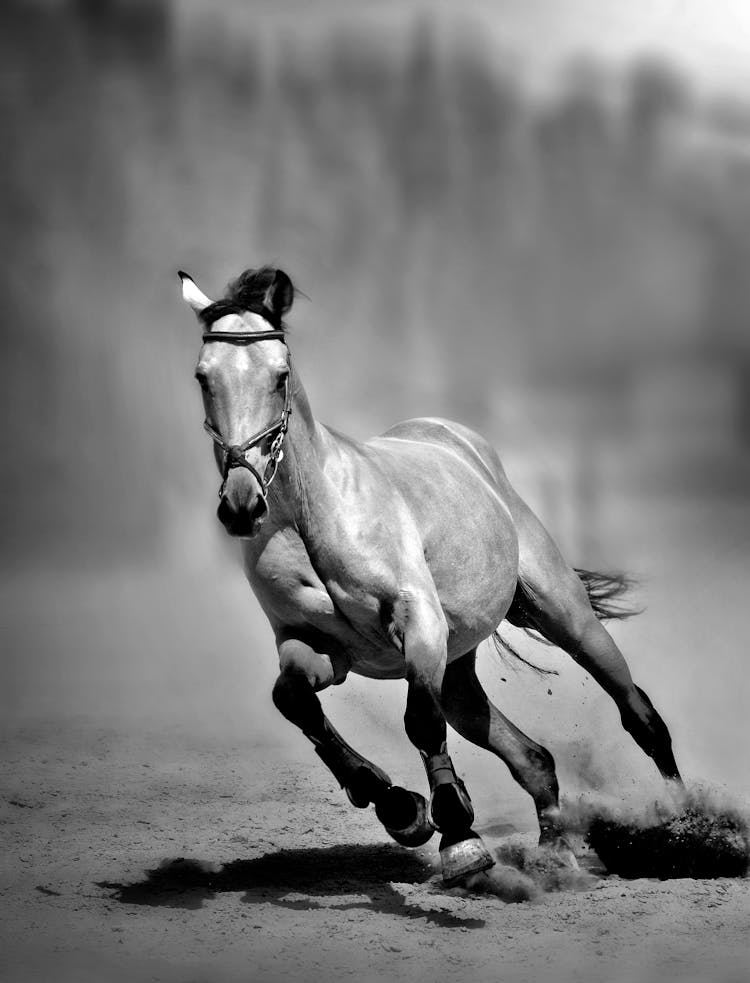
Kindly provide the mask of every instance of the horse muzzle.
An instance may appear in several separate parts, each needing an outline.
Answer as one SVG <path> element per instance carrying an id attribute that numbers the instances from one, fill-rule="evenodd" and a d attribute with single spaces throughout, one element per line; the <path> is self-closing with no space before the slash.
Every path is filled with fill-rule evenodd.
<path id="1" fill-rule="evenodd" d="M 268 504 L 266 498 L 259 492 L 251 504 L 235 508 L 226 495 L 222 496 L 217 512 L 217 516 L 229 535 L 241 538 L 252 538 L 258 533 L 268 513 Z"/>

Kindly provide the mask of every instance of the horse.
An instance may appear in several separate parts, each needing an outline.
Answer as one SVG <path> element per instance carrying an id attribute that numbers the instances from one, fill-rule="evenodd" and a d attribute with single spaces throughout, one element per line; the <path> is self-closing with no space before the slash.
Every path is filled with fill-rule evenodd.
<path id="1" fill-rule="evenodd" d="M 220 476 L 218 517 L 228 534 L 240 540 L 245 575 L 272 627 L 280 665 L 271 698 L 282 715 L 301 730 L 357 809 L 374 805 L 376 816 L 396 843 L 420 847 L 438 830 L 443 881 L 450 886 L 492 866 L 494 860 L 475 829 L 471 798 L 448 753 L 446 722 L 463 737 L 498 756 L 534 801 L 541 843 L 577 867 L 566 833 L 553 756 L 514 725 L 488 697 L 475 672 L 476 649 L 505 619 L 563 649 L 604 688 L 618 706 L 623 726 L 667 780 L 681 783 L 669 731 L 645 692 L 635 685 L 626 661 L 601 620 L 623 614 L 615 601 L 626 584 L 621 578 L 574 569 L 566 562 L 549 533 L 511 485 L 493 446 L 459 422 L 430 417 L 407 420 L 362 443 L 316 421 L 290 353 L 285 319 L 296 295 L 291 279 L 281 270 L 266 266 L 244 272 L 213 302 L 186 273 L 180 271 L 183 298 L 197 315 L 203 338 L 195 374 L 202 391 L 205 419 Z M 407 679 L 404 731 L 423 759 L 430 798 L 393 784 L 387 773 L 355 750 L 326 718 L 316 693 L 344 682 L 349 672 L 373 679 Z"/>

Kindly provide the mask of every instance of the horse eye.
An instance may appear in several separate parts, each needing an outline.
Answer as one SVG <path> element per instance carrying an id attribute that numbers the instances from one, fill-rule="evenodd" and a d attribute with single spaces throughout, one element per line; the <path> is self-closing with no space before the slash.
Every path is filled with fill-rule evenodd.
<path id="1" fill-rule="evenodd" d="M 277 391 L 283 391 L 286 385 L 289 374 L 288 370 L 284 370 L 280 375 L 277 380 L 276 387 Z"/>
<path id="2" fill-rule="evenodd" d="M 208 391 L 208 381 L 207 377 L 204 373 L 200 371 L 195 371 L 195 378 L 198 383 L 203 391 Z"/>

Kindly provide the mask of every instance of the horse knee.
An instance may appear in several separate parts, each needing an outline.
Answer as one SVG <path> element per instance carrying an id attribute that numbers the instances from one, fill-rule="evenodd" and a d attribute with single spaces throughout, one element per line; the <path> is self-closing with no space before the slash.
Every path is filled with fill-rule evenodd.
<path id="1" fill-rule="evenodd" d="M 303 677 L 314 691 L 319 691 L 326 688 L 336 681 L 343 681 L 341 674 L 337 677 L 331 657 L 327 653 L 315 651 L 310 645 L 294 637 L 283 641 L 278 647 L 281 676 L 296 677 Z"/>
<path id="2" fill-rule="evenodd" d="M 442 686 L 447 660 L 448 623 L 437 599 L 420 596 L 409 590 L 399 590 L 399 599 L 394 605 L 392 618 L 395 631 L 402 636 L 407 679 L 412 683 L 429 688 L 438 697 Z"/>

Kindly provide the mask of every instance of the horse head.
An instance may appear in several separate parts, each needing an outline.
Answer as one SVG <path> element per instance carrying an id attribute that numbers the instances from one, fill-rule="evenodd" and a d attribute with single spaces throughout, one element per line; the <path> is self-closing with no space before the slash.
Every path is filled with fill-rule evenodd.
<path id="1" fill-rule="evenodd" d="M 284 334 L 283 317 L 291 307 L 295 289 L 284 271 L 264 267 L 257 270 L 248 270 L 229 285 L 224 298 L 213 303 L 186 273 L 180 272 L 184 299 L 198 316 L 203 342 L 195 372 L 202 394 L 206 418 L 205 427 L 213 439 L 216 462 L 222 479 L 218 517 L 230 535 L 249 539 L 257 533 L 268 512 L 268 490 L 283 456 L 282 446 L 291 410 L 290 362 Z"/>

